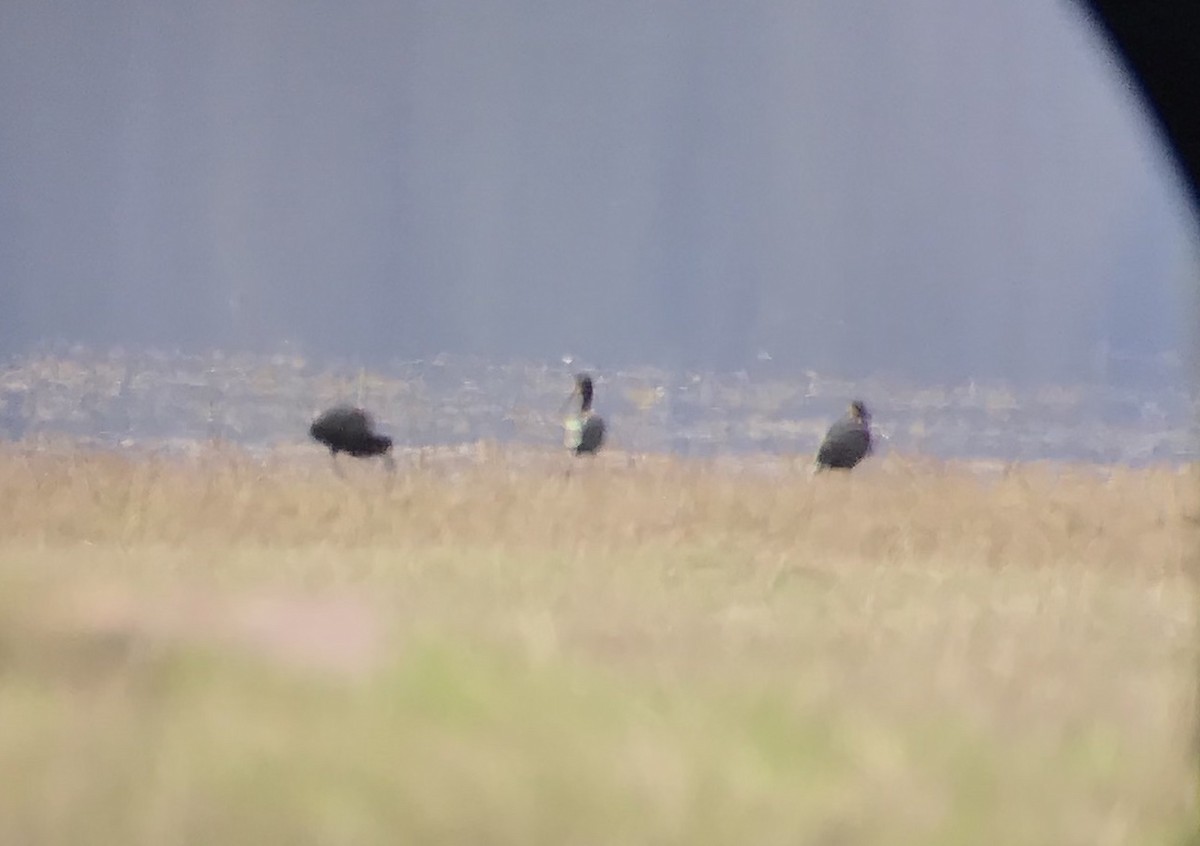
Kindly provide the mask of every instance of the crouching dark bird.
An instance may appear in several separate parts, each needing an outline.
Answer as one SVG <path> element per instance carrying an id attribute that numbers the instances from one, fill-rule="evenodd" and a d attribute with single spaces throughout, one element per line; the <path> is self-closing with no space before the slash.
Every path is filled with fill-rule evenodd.
<path id="1" fill-rule="evenodd" d="M 574 455 L 594 454 L 600 449 L 604 441 L 606 429 L 603 419 L 592 410 L 594 390 L 592 378 L 586 374 L 578 374 L 575 378 L 575 388 L 564 405 L 569 404 L 579 396 L 579 410 L 566 416 L 564 420 L 564 444 Z"/>
<path id="2" fill-rule="evenodd" d="M 336 463 L 336 457 L 339 452 L 344 452 L 354 457 L 382 456 L 389 469 L 394 469 L 394 462 L 391 455 L 392 439 L 375 431 L 372 418 L 366 411 L 348 406 L 337 406 L 319 415 L 310 426 L 309 433 L 312 438 L 328 447 Z"/>
<path id="3" fill-rule="evenodd" d="M 872 452 L 872 439 L 870 429 L 870 414 L 863 401 L 855 400 L 851 404 L 846 415 L 832 425 L 819 448 L 816 460 L 816 472 L 826 469 L 851 469 Z"/>

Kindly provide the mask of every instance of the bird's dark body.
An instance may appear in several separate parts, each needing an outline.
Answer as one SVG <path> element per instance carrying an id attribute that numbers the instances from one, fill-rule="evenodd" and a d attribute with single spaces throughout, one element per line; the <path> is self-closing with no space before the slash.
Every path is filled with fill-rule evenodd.
<path id="1" fill-rule="evenodd" d="M 594 391 L 593 381 L 588 374 L 577 374 L 576 379 L 576 386 L 572 396 L 580 396 L 580 408 L 578 413 L 565 420 L 565 443 L 575 456 L 596 454 L 603 445 L 606 432 L 606 426 L 604 420 L 592 410 Z"/>
<path id="2" fill-rule="evenodd" d="M 376 433 L 369 415 L 363 410 L 346 406 L 339 406 L 324 412 L 310 426 L 310 437 L 327 446 L 334 455 L 341 451 L 355 457 L 367 457 L 387 454 L 392 446 L 392 439 Z"/>
<path id="3" fill-rule="evenodd" d="M 605 425 L 603 419 L 596 415 L 589 412 L 581 421 L 579 444 L 573 450 L 576 455 L 595 454 L 603 444 L 605 433 Z"/>
<path id="4" fill-rule="evenodd" d="M 846 416 L 834 423 L 829 430 L 819 449 L 816 462 L 818 469 L 839 469 L 850 470 L 872 452 L 872 443 L 869 425 L 870 417 L 863 403 L 855 402 Z"/>

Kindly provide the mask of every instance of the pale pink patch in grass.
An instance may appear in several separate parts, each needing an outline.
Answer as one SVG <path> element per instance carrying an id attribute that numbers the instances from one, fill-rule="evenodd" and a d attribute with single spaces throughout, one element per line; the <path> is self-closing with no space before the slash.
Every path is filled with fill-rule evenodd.
<path id="1" fill-rule="evenodd" d="M 383 634 L 377 615 L 365 602 L 351 596 L 313 597 L 277 593 L 225 598 L 202 592 L 142 595 L 107 588 L 76 592 L 43 621 L 52 629 L 97 635 L 126 634 L 157 640 L 197 644 L 214 644 L 243 649 L 301 668 L 356 675 L 368 672 L 381 655 Z"/>

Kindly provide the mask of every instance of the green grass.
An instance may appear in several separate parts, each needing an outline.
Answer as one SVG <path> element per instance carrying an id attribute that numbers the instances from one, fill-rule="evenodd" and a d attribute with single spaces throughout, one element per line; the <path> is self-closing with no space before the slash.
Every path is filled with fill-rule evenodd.
<path id="1" fill-rule="evenodd" d="M 332 489 L 318 470 L 258 466 L 234 455 L 225 471 L 148 465 L 83 455 L 24 458 L 0 484 L 12 505 L 0 547 L 0 844 L 742 844 L 1167 844 L 1196 834 L 1196 609 L 1187 564 L 1195 547 L 1193 480 L 1156 470 L 1101 478 L 1024 471 L 998 484 L 907 466 L 830 480 L 760 478 L 685 464 L 622 471 L 598 462 L 592 475 L 567 481 L 493 459 L 459 478 L 432 468 L 409 475 L 395 491 L 365 495 L 354 480 Z"/>
<path id="2" fill-rule="evenodd" d="M 692 550 L 674 562 L 654 555 L 613 566 L 622 585 L 593 592 L 593 617 L 568 600 L 534 611 L 529 601 L 582 578 L 569 567 L 559 576 L 527 561 L 439 554 L 410 564 L 416 574 L 475 565 L 495 578 L 463 591 L 465 610 L 427 593 L 424 612 L 395 623 L 382 658 L 363 673 L 278 662 L 260 651 L 159 634 L 130 623 L 62 628 L 28 616 L 38 600 L 10 603 L 0 657 L 0 842 L 52 844 L 451 843 L 1168 843 L 1187 832 L 1186 751 L 1176 746 L 1181 718 L 1169 696 L 1183 644 L 1163 656 L 1151 643 L 1116 643 L 1117 630 L 1085 632 L 1077 609 L 1099 607 L 1125 624 L 1154 610 L 1155 597 L 1106 583 L 1072 599 L 1034 599 L 1046 587 L 1034 573 L 988 585 L 995 594 L 980 604 L 981 573 L 880 573 L 876 605 L 861 626 L 863 573 L 818 586 L 796 580 L 755 614 L 712 599 L 710 613 L 700 613 L 689 589 L 681 591 L 689 613 L 667 611 L 672 566 L 724 582 L 719 564 Z M 255 589 L 290 580 L 289 555 Z M 535 585 L 500 587 L 526 568 L 542 575 Z M 621 573 L 640 585 L 641 600 L 616 601 L 627 585 Z M 1046 643 L 1047 613 L 1066 636 Z M 397 597 L 365 607 L 403 608 Z M 629 624 L 656 615 L 662 627 Z M 504 601 L 488 610 L 484 598 L 499 593 Z M 138 602 L 153 606 L 155 591 L 147 588 Z M 291 559 L 301 573 L 316 564 Z"/>
<path id="3" fill-rule="evenodd" d="M 510 652 L 433 643 L 412 644 L 396 662 L 358 682 L 322 678 L 208 650 L 139 651 L 137 642 L 108 647 L 103 670 L 94 648 L 81 663 L 71 653 L 91 646 L 79 641 L 49 647 L 32 663 L 8 661 L 0 697 L 0 757 L 8 774 L 0 794 L 0 840 L 6 843 L 182 844 L 455 842 L 460 843 L 1051 843 L 1120 842 L 1120 828 L 1141 822 L 1121 797 L 1153 803 L 1152 795 L 1128 796 L 1128 766 L 1146 763 L 1136 740 L 1112 725 L 1036 726 L 1003 741 L 947 711 L 913 714 L 865 703 L 851 709 L 795 701 L 786 682 L 730 689 L 708 683 L 666 685 L 567 662 L 533 663 Z M 1140 842 L 1165 842 L 1182 833 L 1161 821 L 1138 826 Z"/>

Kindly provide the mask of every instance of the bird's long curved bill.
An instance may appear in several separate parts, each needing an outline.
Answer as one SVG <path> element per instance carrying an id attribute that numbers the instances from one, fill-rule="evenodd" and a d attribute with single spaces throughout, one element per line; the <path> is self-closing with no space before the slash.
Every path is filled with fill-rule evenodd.
<path id="1" fill-rule="evenodd" d="M 566 413 L 569 407 L 572 403 L 580 394 L 578 386 L 576 386 L 569 395 L 565 398 L 560 407 L 558 412 L 560 416 Z"/>

